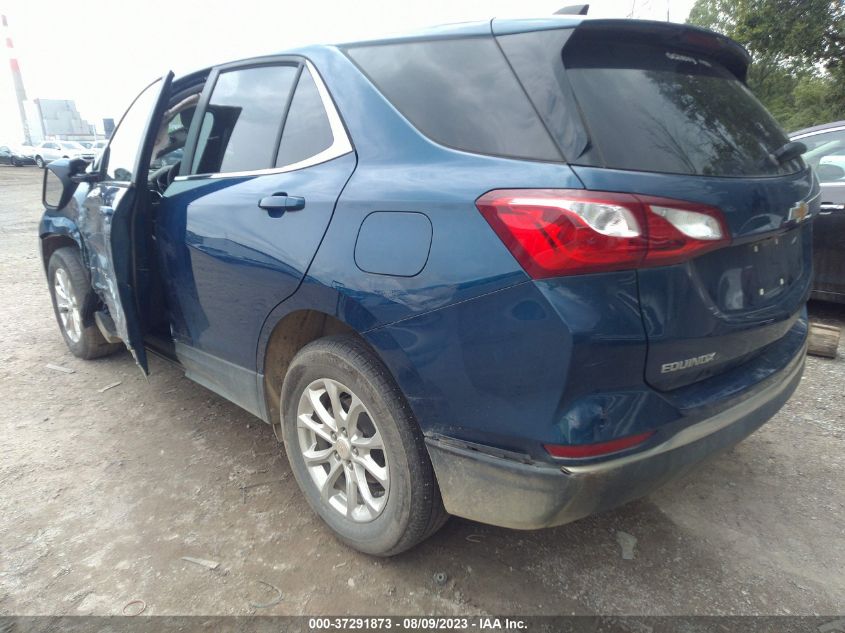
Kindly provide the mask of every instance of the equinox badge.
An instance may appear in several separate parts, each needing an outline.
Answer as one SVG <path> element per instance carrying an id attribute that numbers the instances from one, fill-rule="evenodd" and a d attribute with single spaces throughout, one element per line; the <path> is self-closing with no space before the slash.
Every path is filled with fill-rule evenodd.
<path id="1" fill-rule="evenodd" d="M 661 368 L 661 373 L 667 373 L 699 366 L 712 362 L 716 356 L 716 352 L 714 352 L 687 359 L 681 361 L 677 361 L 663 364 Z"/>

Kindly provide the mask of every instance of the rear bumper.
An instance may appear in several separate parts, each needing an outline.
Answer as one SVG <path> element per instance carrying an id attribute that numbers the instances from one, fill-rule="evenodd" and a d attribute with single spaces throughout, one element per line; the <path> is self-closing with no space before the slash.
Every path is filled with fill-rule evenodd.
<path id="1" fill-rule="evenodd" d="M 559 525 L 599 512 L 610 509 L 647 494 L 660 485 L 684 473 L 709 456 L 736 444 L 768 421 L 790 397 L 799 383 L 803 373 L 806 345 L 799 351 L 782 370 L 769 377 L 764 388 L 732 406 L 684 428 L 668 437 L 657 438 L 635 452 L 593 463 L 540 464 L 506 452 L 492 450 L 442 436 L 427 437 L 426 441 L 446 508 L 449 513 L 476 521 L 516 529 L 534 529 Z"/>

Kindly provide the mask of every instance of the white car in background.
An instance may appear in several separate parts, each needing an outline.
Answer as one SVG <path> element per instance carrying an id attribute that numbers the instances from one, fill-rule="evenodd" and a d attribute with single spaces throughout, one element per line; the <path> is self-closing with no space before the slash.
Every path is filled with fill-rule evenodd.
<path id="1" fill-rule="evenodd" d="M 44 141 L 34 148 L 34 155 L 37 166 L 41 168 L 54 160 L 65 158 L 73 159 L 80 158 L 91 161 L 96 157 L 96 153 L 93 149 L 88 149 L 76 142 L 72 141 Z"/>
<path id="2" fill-rule="evenodd" d="M 92 143 L 90 150 L 96 154 L 96 156 L 100 156 L 108 143 L 108 140 L 99 140 Z"/>
<path id="3" fill-rule="evenodd" d="M 32 159 L 34 161 L 36 149 L 38 149 L 34 146 L 29 144 L 24 143 L 14 146 L 14 148 L 18 154 L 26 158 Z"/>

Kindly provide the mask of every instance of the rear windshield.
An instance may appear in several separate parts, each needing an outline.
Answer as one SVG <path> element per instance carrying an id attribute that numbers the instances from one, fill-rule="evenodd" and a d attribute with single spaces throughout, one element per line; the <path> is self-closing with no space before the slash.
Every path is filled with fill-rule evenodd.
<path id="1" fill-rule="evenodd" d="M 794 173 L 803 167 L 799 159 L 778 166 L 768 155 L 789 141 L 776 122 L 742 82 L 717 62 L 694 54 L 660 47 L 603 40 L 564 49 L 563 63 L 593 146 L 588 162 L 598 162 L 609 168 L 715 176 L 769 176 Z M 578 159 L 570 156 L 571 162 L 578 163 Z"/>

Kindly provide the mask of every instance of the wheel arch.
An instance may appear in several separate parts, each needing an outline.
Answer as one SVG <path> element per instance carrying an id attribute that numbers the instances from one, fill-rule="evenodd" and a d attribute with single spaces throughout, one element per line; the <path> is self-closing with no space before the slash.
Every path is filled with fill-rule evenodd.
<path id="1" fill-rule="evenodd" d="M 57 233 L 50 233 L 41 236 L 40 244 L 43 267 L 46 275 L 50 259 L 54 252 L 60 248 L 67 247 L 73 247 L 77 249 L 82 253 L 82 248 L 78 236 L 70 232 L 61 232 Z"/>
<path id="2" fill-rule="evenodd" d="M 334 315 L 313 308 L 303 308 L 289 312 L 275 323 L 260 358 L 261 389 L 268 422 L 276 429 L 280 421 L 281 408 L 280 404 L 281 388 L 288 369 L 294 357 L 307 344 L 324 337 L 341 334 L 351 335 L 361 341 L 384 365 L 392 376 L 410 407 L 419 425 L 420 421 L 415 410 L 413 394 L 409 394 L 407 389 L 419 383 L 420 378 L 401 346 L 384 332 L 378 335 L 379 330 L 360 332 L 351 325 Z"/>
<path id="3" fill-rule="evenodd" d="M 286 314 L 273 326 L 262 356 L 262 364 L 259 370 L 263 373 L 262 388 L 268 420 L 275 428 L 280 422 L 280 405 L 281 387 L 288 369 L 294 357 L 304 346 L 313 341 L 328 336 L 340 334 L 348 334 L 364 340 L 356 330 L 336 317 L 314 309 L 299 309 Z"/>

